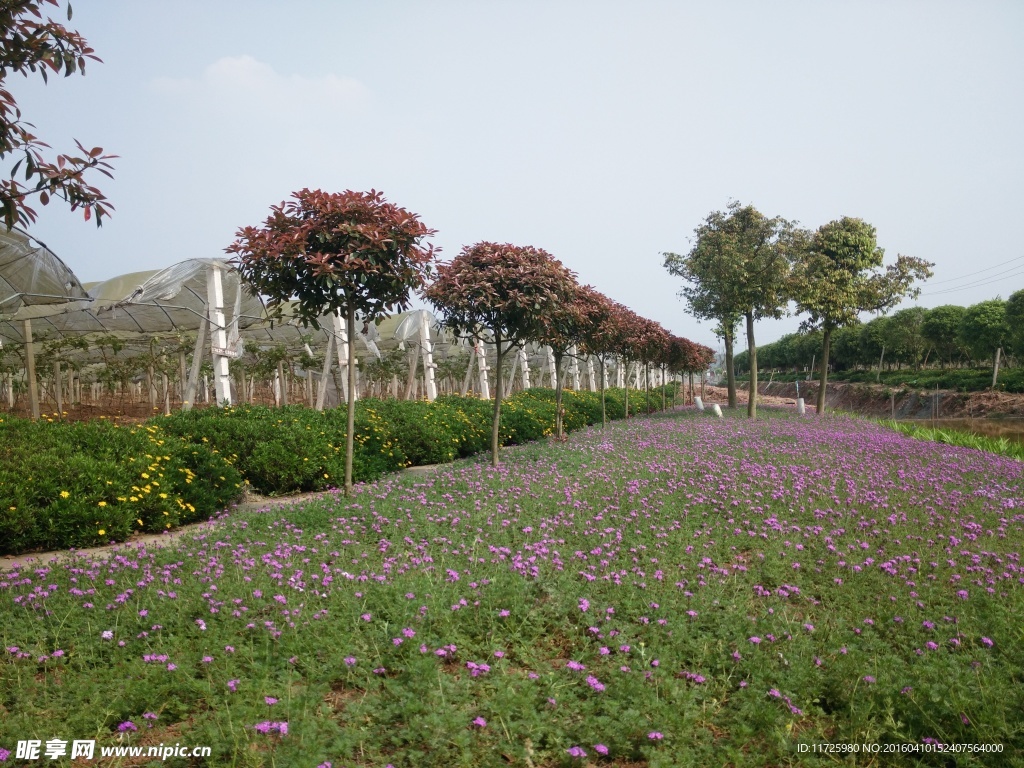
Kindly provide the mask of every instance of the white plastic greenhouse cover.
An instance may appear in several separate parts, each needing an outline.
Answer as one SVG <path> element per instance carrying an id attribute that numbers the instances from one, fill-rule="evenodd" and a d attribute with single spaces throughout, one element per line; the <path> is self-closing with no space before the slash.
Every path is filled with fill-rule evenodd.
<path id="1" fill-rule="evenodd" d="M 0 313 L 11 314 L 27 306 L 63 304 L 69 301 L 89 299 L 88 295 L 78 279 L 67 265 L 43 244 L 17 228 L 7 231 L 0 227 Z"/>

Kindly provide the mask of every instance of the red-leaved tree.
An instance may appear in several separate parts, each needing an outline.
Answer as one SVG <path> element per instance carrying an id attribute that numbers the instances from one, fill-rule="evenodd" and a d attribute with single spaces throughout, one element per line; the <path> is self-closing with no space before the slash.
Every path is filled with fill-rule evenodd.
<path id="1" fill-rule="evenodd" d="M 80 156 L 62 154 L 49 160 L 42 152 L 50 147 L 33 133 L 34 126 L 22 119 L 22 113 L 8 87 L 7 79 L 12 73 L 27 76 L 37 73 L 46 81 L 48 72 L 70 76 L 77 72 L 84 73 L 87 60 L 100 61 L 80 34 L 43 15 L 43 5 L 60 7 L 58 0 L 6 0 L 0 3 L 0 162 L 14 157 L 9 176 L 0 180 L 0 213 L 8 231 L 16 225 L 27 226 L 36 220 L 37 214 L 27 201 L 34 196 L 44 206 L 53 198 L 64 199 L 74 211 L 82 207 L 86 221 L 95 214 L 97 226 L 113 208 L 100 191 L 86 182 L 86 173 L 94 170 L 110 178 L 112 155 L 105 155 L 100 147 L 88 149 L 76 141 Z M 68 4 L 66 18 L 71 19 L 71 8 Z"/>
<path id="2" fill-rule="evenodd" d="M 579 290 L 577 302 L 586 319 L 585 332 L 580 342 L 580 349 L 583 354 L 597 356 L 599 363 L 600 387 L 602 418 L 602 430 L 606 425 L 606 417 L 605 390 L 607 357 L 614 352 L 613 345 L 616 332 L 614 323 L 617 316 L 618 305 L 606 296 L 588 286 L 584 286 Z"/>
<path id="3" fill-rule="evenodd" d="M 421 223 L 417 215 L 387 202 L 378 191 L 330 193 L 306 189 L 292 194 L 294 199 L 273 207 L 263 226 L 242 228 L 236 234 L 237 240 L 225 250 L 236 255 L 233 261 L 241 274 L 258 293 L 268 298 L 272 314 L 280 317 L 286 302 L 295 301 L 293 312 L 305 326 L 319 327 L 319 317 L 337 312 L 346 318 L 348 335 L 348 401 L 345 474 L 345 495 L 351 492 L 354 442 L 355 362 L 355 314 L 370 323 L 409 307 L 410 292 L 421 288 L 431 272 L 436 250 L 422 241 L 436 232 Z"/>
<path id="4" fill-rule="evenodd" d="M 575 286 L 571 300 L 561 304 L 542 318 L 540 334 L 534 340 L 551 348 L 555 362 L 556 417 L 555 430 L 556 438 L 562 438 L 564 433 L 562 399 L 562 378 L 560 373 L 563 360 L 575 346 L 577 350 L 590 335 L 595 318 L 590 315 L 594 308 L 594 290 L 588 286 Z"/>
<path id="5" fill-rule="evenodd" d="M 437 279 L 424 291 L 424 296 L 442 315 L 444 325 L 458 336 L 482 338 L 489 333 L 496 349 L 496 375 L 492 431 L 492 465 L 498 466 L 500 411 L 503 396 L 502 363 L 508 351 L 540 336 L 545 317 L 573 299 L 576 284 L 575 275 L 543 249 L 527 246 L 481 242 L 465 247 L 451 262 L 439 265 Z"/>

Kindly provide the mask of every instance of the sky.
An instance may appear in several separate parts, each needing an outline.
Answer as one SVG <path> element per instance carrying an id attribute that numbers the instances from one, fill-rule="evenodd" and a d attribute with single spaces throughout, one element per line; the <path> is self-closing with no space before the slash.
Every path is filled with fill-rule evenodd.
<path id="1" fill-rule="evenodd" d="M 73 22 L 104 62 L 88 64 L 85 77 L 7 80 L 27 119 L 56 151 L 71 152 L 75 139 L 117 155 L 113 180 L 95 179 L 117 210 L 100 229 L 53 201 L 30 230 L 87 282 L 198 257 L 221 257 L 240 227 L 263 223 L 271 208 L 301 188 L 379 190 L 434 229 L 443 260 L 481 239 L 543 247 L 598 290 L 682 336 L 719 348 L 711 321 L 697 322 L 677 295 L 681 282 L 664 271 L 661 253 L 689 251 L 694 230 L 708 214 L 736 200 L 812 229 L 846 215 L 874 224 L 888 264 L 900 253 L 931 260 L 935 273 L 914 304 L 970 304 L 1024 289 L 1024 246 L 1018 232 L 1024 204 L 1024 4 L 1017 0 L 808 2 L 532 0 L 363 0 L 212 0 L 156 3 L 133 0 L 75 0 Z M 758 344 L 797 330 L 799 316 L 757 323 Z"/>

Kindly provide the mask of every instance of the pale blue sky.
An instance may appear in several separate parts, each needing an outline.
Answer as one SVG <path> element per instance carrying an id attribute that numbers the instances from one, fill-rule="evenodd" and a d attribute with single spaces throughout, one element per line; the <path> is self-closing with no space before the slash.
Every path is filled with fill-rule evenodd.
<path id="1" fill-rule="evenodd" d="M 438 230 L 434 241 L 449 259 L 464 245 L 485 239 L 544 247 L 596 288 L 682 335 L 714 345 L 710 323 L 697 324 L 677 297 L 678 282 L 662 270 L 660 251 L 687 251 L 692 231 L 708 213 L 736 199 L 812 228 L 846 214 L 872 222 L 890 259 L 900 252 L 937 262 L 936 275 L 919 304 L 971 303 L 1024 288 L 1024 248 L 1018 231 L 1024 205 L 1024 2 L 606 2 L 588 1 L 326 2 L 77 0 L 73 23 L 105 62 L 89 65 L 85 78 L 9 82 L 27 117 L 56 149 L 71 149 L 73 137 L 117 154 L 115 181 L 101 184 L 118 210 L 101 230 L 52 203 L 33 230 L 86 281 L 222 253 L 240 226 L 260 223 L 273 205 L 305 186 L 335 190 L 376 188 Z M 797 327 L 798 318 L 759 324 L 761 343 Z M 1018 259 L 977 276 L 992 283 L 961 289 L 973 272 Z"/>

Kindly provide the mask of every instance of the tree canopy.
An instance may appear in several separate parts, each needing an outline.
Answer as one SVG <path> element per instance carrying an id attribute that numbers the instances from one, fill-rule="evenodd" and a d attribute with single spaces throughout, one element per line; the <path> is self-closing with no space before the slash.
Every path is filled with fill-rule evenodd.
<path id="1" fill-rule="evenodd" d="M 51 147 L 33 133 L 34 126 L 25 120 L 15 98 L 10 91 L 9 77 L 13 74 L 27 76 L 39 74 L 45 82 L 50 72 L 68 77 L 77 73 L 84 74 L 87 60 L 100 61 L 83 37 L 43 14 L 44 6 L 60 7 L 58 0 L 8 0 L 0 3 L 0 159 L 11 162 L 9 176 L 0 180 L 0 211 L 8 231 L 16 225 L 27 226 L 36 220 L 38 214 L 29 201 L 33 198 L 46 206 L 52 198 L 64 199 L 72 210 L 83 209 L 86 221 L 94 215 L 97 226 L 114 209 L 101 191 L 86 181 L 87 172 L 95 171 L 110 178 L 114 155 L 105 154 L 101 146 L 88 149 L 76 140 L 78 155 L 61 154 L 48 158 L 43 152 Z M 71 20 L 72 12 L 70 3 L 67 7 L 67 19 Z"/>
<path id="2" fill-rule="evenodd" d="M 502 363 L 507 350 L 541 336 L 544 331 L 546 317 L 575 299 L 577 286 L 575 274 L 541 248 L 489 242 L 480 242 L 466 247 L 452 261 L 439 266 L 436 280 L 424 291 L 424 296 L 443 316 L 444 325 L 458 336 L 481 338 L 490 335 L 496 349 L 498 371 L 502 371 Z M 503 389 L 502 375 L 497 375 L 496 381 L 492 430 L 492 464 L 498 466 L 500 411 Z"/>
<path id="3" fill-rule="evenodd" d="M 740 318 L 745 318 L 749 353 L 752 362 L 750 392 L 748 398 L 748 417 L 756 418 L 757 383 L 756 347 L 753 322 L 765 318 L 777 318 L 784 314 L 790 295 L 790 265 L 795 256 L 798 232 L 791 223 L 780 217 L 767 217 L 751 205 L 744 206 L 734 200 L 726 212 L 713 211 L 695 231 L 695 244 L 686 256 L 664 252 L 664 267 L 672 274 L 683 278 L 685 283 L 679 294 L 688 302 L 691 313 L 699 318 L 715 320 L 720 323 L 726 342 L 727 366 L 731 371 L 733 329 Z M 730 376 L 730 406 L 735 406 L 735 385 Z"/>
<path id="4" fill-rule="evenodd" d="M 227 248 L 242 277 L 269 300 L 271 312 L 280 318 L 286 305 L 294 300 L 293 311 L 303 325 L 318 327 L 321 315 L 338 313 L 347 320 L 348 360 L 355 361 L 355 314 L 371 322 L 408 307 L 411 291 L 421 288 L 431 271 L 435 250 L 421 241 L 435 233 L 420 222 L 418 216 L 386 201 L 382 193 L 376 191 L 331 193 L 306 189 L 293 194 L 294 199 L 273 207 L 263 227 L 244 227 L 236 233 L 237 240 Z M 345 482 L 346 495 L 351 491 L 354 429 L 355 365 L 348 366 L 348 419 Z"/>
<path id="5" fill-rule="evenodd" d="M 895 262 L 882 271 L 884 252 L 877 244 L 875 228 L 859 218 L 843 217 L 823 225 L 814 233 L 802 254 L 794 276 L 794 295 L 799 313 L 808 315 L 803 328 L 820 328 L 823 333 L 817 400 L 817 410 L 820 414 L 824 409 L 831 335 L 835 329 L 853 323 L 862 312 L 884 312 L 897 304 L 905 297 L 915 297 L 920 293 L 913 283 L 931 276 L 931 264 L 921 259 L 900 255 Z"/>

